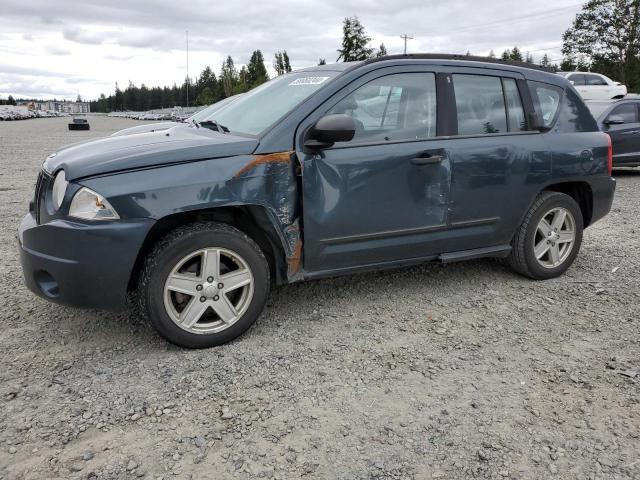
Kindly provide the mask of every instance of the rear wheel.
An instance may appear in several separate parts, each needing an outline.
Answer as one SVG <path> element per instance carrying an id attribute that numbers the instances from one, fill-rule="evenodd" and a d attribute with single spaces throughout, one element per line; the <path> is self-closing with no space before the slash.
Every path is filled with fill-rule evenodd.
<path id="1" fill-rule="evenodd" d="M 189 348 L 203 348 L 223 344 L 236 338 L 250 327 L 262 311 L 269 291 L 269 269 L 266 259 L 254 241 L 238 230 L 228 225 L 210 222 L 200 222 L 176 229 L 159 242 L 147 259 L 141 285 L 143 308 L 151 323 L 161 335 L 172 343 Z"/>
<path id="2" fill-rule="evenodd" d="M 556 277 L 564 273 L 572 264 L 580 249 L 583 232 L 583 220 L 581 210 L 573 198 L 565 194 L 557 192 L 543 192 L 538 197 L 525 217 L 512 242 L 512 251 L 509 258 L 509 263 L 517 272 L 534 279 L 546 279 Z"/>

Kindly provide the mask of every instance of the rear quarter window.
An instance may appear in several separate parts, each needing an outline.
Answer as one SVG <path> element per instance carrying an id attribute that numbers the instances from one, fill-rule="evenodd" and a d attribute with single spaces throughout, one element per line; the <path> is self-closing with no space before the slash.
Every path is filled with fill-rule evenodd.
<path id="1" fill-rule="evenodd" d="M 530 81 L 529 85 L 536 112 L 541 123 L 546 129 L 550 129 L 555 122 L 560 108 L 560 102 L 562 98 L 563 90 L 562 88 L 552 85 L 539 82 L 534 82 Z"/>
<path id="2" fill-rule="evenodd" d="M 559 133 L 582 132 L 598 131 L 598 127 L 595 119 L 583 100 L 572 87 L 562 88 L 557 86 L 540 82 L 528 81 L 529 86 L 536 114 L 545 128 Z"/>

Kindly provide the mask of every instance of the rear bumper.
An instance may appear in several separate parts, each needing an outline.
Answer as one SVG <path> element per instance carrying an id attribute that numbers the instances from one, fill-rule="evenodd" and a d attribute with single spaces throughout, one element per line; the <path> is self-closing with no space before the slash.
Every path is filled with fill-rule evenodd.
<path id="1" fill-rule="evenodd" d="M 53 302 L 79 307 L 115 310 L 122 308 L 125 304 L 129 279 L 140 249 L 154 221 L 148 219 L 129 221 L 106 222 L 91 224 L 74 222 L 66 220 L 55 220 L 38 226 L 33 215 L 28 213 L 23 219 L 19 228 L 18 237 L 21 261 L 26 285 L 35 293 Z"/>
<path id="2" fill-rule="evenodd" d="M 595 177 L 590 179 L 590 184 L 593 195 L 593 207 L 590 225 L 594 223 L 608 214 L 612 206 L 616 184 L 616 180 L 612 177 L 604 176 L 602 177 Z"/>

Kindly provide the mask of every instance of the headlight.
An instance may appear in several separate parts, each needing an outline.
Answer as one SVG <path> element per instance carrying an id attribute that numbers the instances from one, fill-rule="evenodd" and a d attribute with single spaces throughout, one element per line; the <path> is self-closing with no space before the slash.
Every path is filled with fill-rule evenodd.
<path id="1" fill-rule="evenodd" d="M 64 198 L 68 184 L 64 170 L 61 170 L 56 176 L 54 182 L 52 190 L 52 198 L 54 210 L 58 210 L 60 207 Z"/>
<path id="2" fill-rule="evenodd" d="M 69 211 L 69 216 L 89 220 L 112 220 L 119 219 L 120 217 L 106 199 L 100 195 L 83 186 L 74 196 L 71 203 Z"/>

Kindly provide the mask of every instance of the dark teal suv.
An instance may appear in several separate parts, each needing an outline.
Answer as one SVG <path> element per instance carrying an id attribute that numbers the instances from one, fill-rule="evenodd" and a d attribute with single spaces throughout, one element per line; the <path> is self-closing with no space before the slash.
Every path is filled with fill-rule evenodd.
<path id="1" fill-rule="evenodd" d="M 127 299 L 135 299 L 162 337 L 185 347 L 207 347 L 228 342 L 243 333 L 261 314 L 271 285 L 433 261 L 449 262 L 482 257 L 506 257 L 516 271 L 536 280 L 559 276 L 571 265 L 579 251 L 584 228 L 606 215 L 611 206 L 616 182 L 611 178 L 611 144 L 568 80 L 525 64 L 517 65 L 470 57 L 435 55 L 406 55 L 310 68 L 275 78 L 217 111 L 215 117 L 198 124 L 178 125 L 167 130 L 100 139 L 64 148 L 45 159 L 30 210 L 18 228 L 22 264 L 28 288 L 49 300 L 75 306 L 110 309 L 127 306 Z"/>

